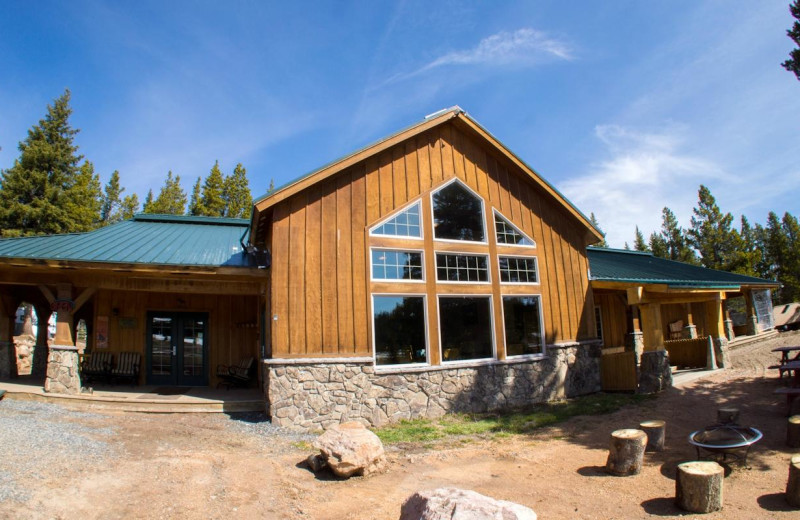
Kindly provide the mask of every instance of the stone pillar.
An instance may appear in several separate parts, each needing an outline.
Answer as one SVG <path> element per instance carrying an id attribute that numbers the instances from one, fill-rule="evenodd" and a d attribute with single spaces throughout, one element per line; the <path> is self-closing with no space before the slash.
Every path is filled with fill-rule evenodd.
<path id="1" fill-rule="evenodd" d="M 732 341 L 735 337 L 735 335 L 733 325 L 733 321 L 730 319 L 726 319 L 724 322 L 725 331 L 725 335 L 728 340 L 728 341 Z"/>
<path id="2" fill-rule="evenodd" d="M 716 361 L 719 368 L 730 368 L 731 366 L 728 351 L 728 340 L 723 337 L 718 337 L 713 339 L 714 343 Z"/>
<path id="3" fill-rule="evenodd" d="M 7 379 L 17 376 L 16 357 L 12 337 L 14 333 L 15 317 L 16 307 L 11 297 L 4 294 L 0 294 L 0 379 Z"/>
<path id="4" fill-rule="evenodd" d="M 639 387 L 638 392 L 647 394 L 660 392 L 672 386 L 672 373 L 667 350 L 660 350 L 658 351 L 649 351 L 643 353 L 639 370 Z"/>
<path id="5" fill-rule="evenodd" d="M 34 349 L 32 368 L 32 376 L 39 378 L 45 378 L 47 370 L 49 328 L 49 320 L 52 313 L 49 307 L 40 304 L 36 309 L 38 320 L 36 345 Z"/>
<path id="6" fill-rule="evenodd" d="M 14 344 L 12 342 L 0 340 L 0 380 L 4 379 L 8 379 L 16 375 L 16 365 Z"/>
<path id="7" fill-rule="evenodd" d="M 79 394 L 81 391 L 81 385 L 78 368 L 78 352 L 77 347 L 70 345 L 57 345 L 55 344 L 50 346 L 50 350 L 48 358 L 47 371 L 44 387 L 45 392 L 67 394 Z"/>
<path id="8" fill-rule="evenodd" d="M 752 291 L 748 290 L 744 292 L 744 296 L 746 305 L 746 327 L 747 335 L 758 335 L 758 322 L 753 301 Z"/>
<path id="9" fill-rule="evenodd" d="M 697 328 L 694 323 L 692 307 L 692 303 L 684 303 L 683 305 L 685 314 L 686 324 L 683 331 L 683 338 L 688 339 L 693 339 L 697 338 Z"/>
<path id="10" fill-rule="evenodd" d="M 697 329 L 696 325 L 692 324 L 691 324 L 684 327 L 683 334 L 684 338 L 689 339 L 695 339 L 698 337 L 697 333 Z"/>

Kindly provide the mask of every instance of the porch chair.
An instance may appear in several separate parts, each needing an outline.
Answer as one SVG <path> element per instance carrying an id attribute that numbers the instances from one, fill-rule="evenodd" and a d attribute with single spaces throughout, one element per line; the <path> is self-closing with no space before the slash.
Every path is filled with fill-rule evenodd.
<path id="1" fill-rule="evenodd" d="M 684 326 L 682 320 L 678 320 L 669 324 L 669 340 L 676 340 L 683 339 L 683 332 Z"/>
<path id="2" fill-rule="evenodd" d="M 254 357 L 246 357 L 241 359 L 238 365 L 218 365 L 216 374 L 220 380 L 217 385 L 217 388 L 222 385 L 229 389 L 233 386 L 245 388 L 248 387 L 252 378 L 252 368 L 255 360 Z"/>
<path id="3" fill-rule="evenodd" d="M 84 355 L 80 367 L 80 375 L 83 383 L 88 383 L 94 380 L 100 380 L 109 381 L 110 376 L 113 365 L 113 354 L 107 351 L 99 352 L 94 352 Z"/>
<path id="4" fill-rule="evenodd" d="M 132 386 L 135 386 L 138 382 L 141 354 L 137 352 L 121 352 L 119 356 L 117 364 L 111 371 L 111 377 L 113 381 L 118 382 L 121 380 L 129 380 Z"/>

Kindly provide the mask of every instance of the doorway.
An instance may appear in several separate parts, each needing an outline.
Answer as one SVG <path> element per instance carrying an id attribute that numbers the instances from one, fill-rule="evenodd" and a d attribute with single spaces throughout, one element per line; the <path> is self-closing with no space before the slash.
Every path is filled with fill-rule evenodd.
<path id="1" fill-rule="evenodd" d="M 206 341 L 207 335 L 208 317 L 207 313 L 160 312 L 149 312 L 147 324 L 147 384 L 152 385 L 179 386 L 208 386 L 208 346 Z"/>

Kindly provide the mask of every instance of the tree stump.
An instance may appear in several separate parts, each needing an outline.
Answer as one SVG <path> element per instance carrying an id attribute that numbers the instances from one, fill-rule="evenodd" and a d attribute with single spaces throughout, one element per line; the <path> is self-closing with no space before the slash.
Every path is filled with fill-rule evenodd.
<path id="1" fill-rule="evenodd" d="M 648 439 L 646 449 L 648 451 L 652 451 L 659 452 L 664 450 L 665 442 L 665 434 L 666 422 L 662 420 L 651 420 L 640 423 L 640 429 L 646 433 Z"/>
<path id="2" fill-rule="evenodd" d="M 642 467 L 645 448 L 647 443 L 647 436 L 645 432 L 637 429 L 622 429 L 614 431 L 611 435 L 609 454 L 606 465 L 606 470 L 613 475 L 622 476 L 634 475 L 639 473 Z"/>
<path id="3" fill-rule="evenodd" d="M 800 508 L 800 455 L 793 455 L 789 468 L 789 477 L 786 490 L 786 500 L 792 506 Z"/>
<path id="4" fill-rule="evenodd" d="M 786 443 L 788 447 L 796 448 L 800 447 L 800 415 L 794 415 L 788 419 L 787 428 L 787 438 Z"/>
<path id="5" fill-rule="evenodd" d="M 715 462 L 707 461 L 694 461 L 680 464 L 677 468 L 676 481 L 676 505 L 686 511 L 698 513 L 706 513 L 721 510 L 723 503 L 723 484 L 724 468 Z"/>
<path id="6" fill-rule="evenodd" d="M 739 419 L 739 409 L 731 407 L 726 407 L 724 408 L 720 408 L 717 413 L 717 423 L 722 424 L 737 424 Z"/>

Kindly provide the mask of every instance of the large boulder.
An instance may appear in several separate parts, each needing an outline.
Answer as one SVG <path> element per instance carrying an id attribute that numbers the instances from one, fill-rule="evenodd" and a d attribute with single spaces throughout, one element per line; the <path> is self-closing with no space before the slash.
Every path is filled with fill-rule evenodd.
<path id="1" fill-rule="evenodd" d="M 383 446 L 379 438 L 362 424 L 355 422 L 347 422 L 332 427 L 326 431 L 314 441 L 313 446 L 320 451 L 319 455 L 311 456 L 314 460 L 308 464 L 316 471 L 327 465 L 335 475 L 346 478 L 353 476 L 364 476 L 381 471 L 385 464 L 386 460 Z"/>
<path id="2" fill-rule="evenodd" d="M 470 490 L 464 490 L 456 488 L 441 488 L 433 490 L 414 493 L 402 504 L 400 520 L 537 520 L 537 514 L 529 508 L 512 502 L 494 499 Z"/>

